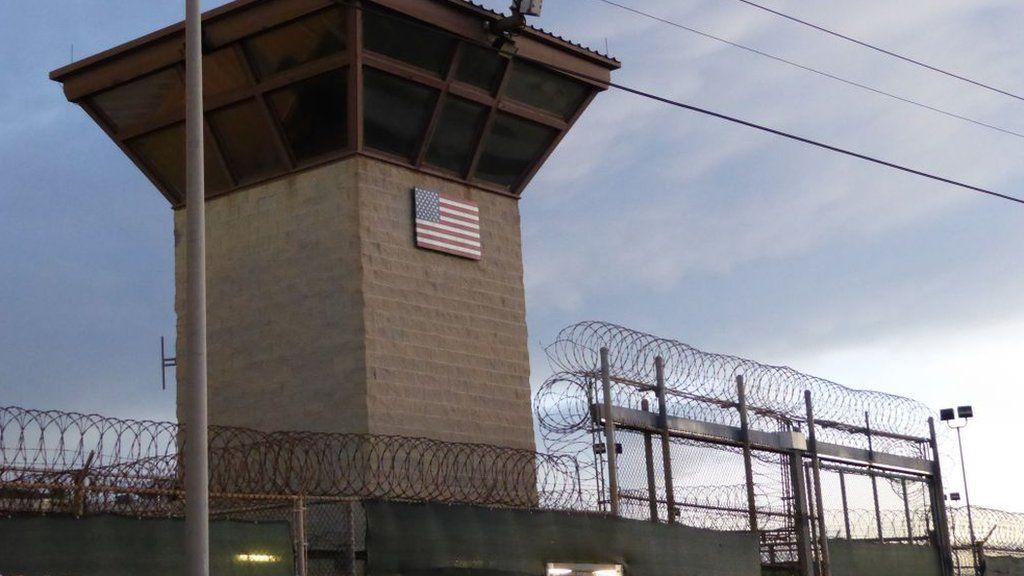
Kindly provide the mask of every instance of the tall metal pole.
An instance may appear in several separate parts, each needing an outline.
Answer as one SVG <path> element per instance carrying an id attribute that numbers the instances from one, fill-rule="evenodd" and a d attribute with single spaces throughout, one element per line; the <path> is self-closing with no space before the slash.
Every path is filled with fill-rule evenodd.
<path id="1" fill-rule="evenodd" d="M 748 517 L 750 532 L 758 533 L 758 525 L 753 473 L 748 410 L 744 377 L 739 374 L 736 378 L 737 395 L 743 445 L 742 450 L 744 464 L 746 489 L 748 508 Z"/>
<path id="2" fill-rule="evenodd" d="M 881 515 L 879 494 L 878 491 L 877 478 L 870 463 L 869 464 L 869 474 L 872 486 L 873 500 L 878 541 L 884 544 L 884 536 Z M 869 451 L 870 462 L 874 462 L 873 438 L 869 413 L 866 410 L 864 414 Z"/>
<path id="3" fill-rule="evenodd" d="M 644 431 L 643 435 L 644 439 L 644 448 L 647 478 L 650 520 L 653 522 L 658 522 L 658 507 L 653 455 L 653 444 L 651 432 Z M 644 398 L 641 402 L 641 408 L 644 412 L 648 412 L 650 408 L 648 399 Z"/>
<path id="4" fill-rule="evenodd" d="M 662 458 L 667 510 L 667 521 L 670 525 L 676 522 L 676 506 L 674 496 L 670 436 L 669 431 L 666 392 L 666 386 L 664 374 L 664 359 L 659 355 L 655 358 L 656 378 L 656 393 L 659 404 L 658 426 L 661 431 Z"/>
<path id="5" fill-rule="evenodd" d="M 307 576 L 307 556 L 306 521 L 306 513 L 304 496 L 300 495 L 294 502 L 295 541 L 294 546 L 296 557 L 296 566 L 297 576 Z"/>
<path id="6" fill-rule="evenodd" d="M 971 503 L 969 494 L 963 448 L 962 443 L 961 426 L 956 427 L 963 481 L 965 499 L 968 515 L 968 524 L 972 550 L 972 557 L 974 560 L 974 569 L 976 574 L 980 574 L 978 567 L 981 560 L 978 555 L 976 534 L 974 528 Z"/>
<path id="7" fill-rule="evenodd" d="M 905 518 L 907 530 L 908 544 L 912 544 L 913 542 L 914 534 L 912 520 L 912 516 L 909 499 L 907 481 L 905 478 L 901 480 L 902 493 L 904 505 Z"/>
<path id="8" fill-rule="evenodd" d="M 805 389 L 805 402 L 813 478 L 817 516 L 818 536 L 820 549 L 821 571 L 821 576 L 831 576 L 831 566 L 827 530 L 825 522 L 821 481 L 820 462 L 816 438 L 814 410 L 811 391 Z"/>
<path id="9" fill-rule="evenodd" d="M 188 576 L 209 576 L 209 533 L 207 373 L 207 340 L 206 317 L 204 135 L 202 68 L 202 32 L 200 0 L 186 0 L 186 195 L 187 321 L 185 390 L 187 395 L 186 409 L 183 414 L 186 426 L 185 457 L 186 546 Z"/>
<path id="10" fill-rule="evenodd" d="M 606 450 L 605 452 L 608 469 L 608 479 L 610 511 L 613 516 L 619 516 L 619 499 L 616 443 L 615 434 L 615 426 L 612 413 L 612 400 L 610 376 L 609 349 L 605 347 L 600 349 L 601 374 L 603 390 L 604 418 L 604 426 Z"/>
<path id="11" fill-rule="evenodd" d="M 845 531 L 847 540 L 852 539 L 850 519 L 845 475 L 843 471 L 839 470 L 839 475 L 841 496 Z"/>
<path id="12" fill-rule="evenodd" d="M 948 518 L 946 512 L 942 474 L 934 418 L 929 418 L 928 422 L 930 435 L 929 439 L 933 463 L 933 469 L 931 481 L 931 497 L 934 525 L 936 536 L 938 552 L 943 570 L 943 576 L 954 576 L 954 554 L 950 540 Z M 956 562 L 958 566 L 959 561 L 957 556 Z"/>
<path id="13" fill-rule="evenodd" d="M 798 576 L 814 576 L 812 564 L 813 557 L 812 544 L 812 537 L 810 533 L 810 522 L 808 506 L 807 491 L 803 467 L 803 456 L 801 452 L 795 450 L 790 453 L 790 473 L 793 491 L 794 509 L 794 521 L 797 539 L 798 555 Z"/>

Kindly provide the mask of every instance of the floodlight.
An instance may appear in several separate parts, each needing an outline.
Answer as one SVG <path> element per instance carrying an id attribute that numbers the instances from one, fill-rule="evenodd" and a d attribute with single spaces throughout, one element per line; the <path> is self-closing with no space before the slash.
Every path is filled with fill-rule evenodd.
<path id="1" fill-rule="evenodd" d="M 973 417 L 973 410 L 972 406 L 958 406 L 957 411 L 958 417 L 966 419 Z"/>
<path id="2" fill-rule="evenodd" d="M 961 496 L 959 492 L 950 493 L 949 498 L 952 501 L 959 501 L 961 500 Z"/>
<path id="3" fill-rule="evenodd" d="M 514 0 L 513 9 L 518 13 L 530 16 L 540 16 L 542 10 L 543 0 Z"/>
<path id="4" fill-rule="evenodd" d="M 606 449 L 606 444 L 602 443 L 594 444 L 594 450 L 596 454 L 605 454 L 607 450 Z M 616 450 L 616 454 L 622 454 L 623 452 L 622 443 L 615 443 Z"/>
<path id="5" fill-rule="evenodd" d="M 246 553 L 235 555 L 235 561 L 242 563 L 263 564 L 270 563 L 276 563 L 280 561 L 279 557 L 274 555 L 262 553 Z"/>
<path id="6" fill-rule="evenodd" d="M 955 419 L 955 411 L 952 409 L 941 409 L 940 412 L 940 417 L 941 421 L 951 421 Z"/>
<path id="7" fill-rule="evenodd" d="M 578 564 L 556 563 L 548 563 L 546 572 L 547 576 L 623 576 L 623 566 L 614 564 Z"/>

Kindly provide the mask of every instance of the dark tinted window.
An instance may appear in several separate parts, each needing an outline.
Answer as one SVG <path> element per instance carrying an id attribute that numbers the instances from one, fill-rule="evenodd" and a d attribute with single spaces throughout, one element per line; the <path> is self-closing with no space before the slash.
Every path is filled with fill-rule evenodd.
<path id="1" fill-rule="evenodd" d="M 347 141 L 347 84 L 345 70 L 326 73 L 283 88 L 270 94 L 271 107 L 284 132 L 287 141 L 296 159 L 302 161 L 345 148 Z"/>
<path id="2" fill-rule="evenodd" d="M 184 117 L 184 85 L 178 71 L 172 67 L 138 79 L 91 97 L 92 102 L 113 124 L 115 129 L 120 131 L 144 124 L 155 119 L 175 116 Z"/>
<path id="3" fill-rule="evenodd" d="M 262 78 L 281 72 L 302 64 L 344 51 L 346 44 L 344 17 L 340 10 L 329 10 L 270 31 L 246 41 L 245 46 L 250 56 L 257 75 Z"/>
<path id="4" fill-rule="evenodd" d="M 509 98 L 551 112 L 565 119 L 570 118 L 580 106 L 591 90 L 588 86 L 556 72 L 522 61 L 515 61 L 505 94 Z"/>
<path id="5" fill-rule="evenodd" d="M 180 123 L 131 140 L 128 144 L 129 148 L 141 157 L 143 162 L 160 182 L 183 200 L 186 192 L 185 185 L 186 170 L 185 151 L 185 123 Z M 229 189 L 230 183 L 217 158 L 213 146 L 205 146 L 205 170 L 207 194 L 215 193 Z"/>
<path id="6" fill-rule="evenodd" d="M 449 68 L 457 41 L 451 35 L 428 26 L 379 8 L 364 10 L 363 14 L 365 45 L 366 49 L 397 59 L 444 76 Z"/>
<path id="7" fill-rule="evenodd" d="M 411 159 L 415 155 L 435 106 L 438 91 L 371 68 L 366 68 L 364 72 L 364 132 L 365 144 L 369 147 Z"/>
<path id="8" fill-rule="evenodd" d="M 470 84 L 491 92 L 497 89 L 503 71 L 507 61 L 492 50 L 469 44 L 464 44 L 461 49 L 457 68 L 455 74 L 457 80 Z"/>
<path id="9" fill-rule="evenodd" d="M 255 101 L 251 100 L 208 114 L 208 118 L 217 136 L 223 153 L 231 170 L 239 181 L 253 180 L 283 172 L 286 168 L 275 147 L 276 138 L 265 115 Z"/>
<path id="10" fill-rule="evenodd" d="M 446 100 L 440 119 L 433 136 L 426 159 L 426 163 L 461 174 L 467 169 L 480 136 L 480 131 L 487 115 L 487 107 L 459 98 L 449 96 Z"/>
<path id="11" fill-rule="evenodd" d="M 508 187 L 515 185 L 539 159 L 555 139 L 557 130 L 504 113 L 499 113 L 496 117 L 477 168 L 476 177 L 481 179 Z"/>

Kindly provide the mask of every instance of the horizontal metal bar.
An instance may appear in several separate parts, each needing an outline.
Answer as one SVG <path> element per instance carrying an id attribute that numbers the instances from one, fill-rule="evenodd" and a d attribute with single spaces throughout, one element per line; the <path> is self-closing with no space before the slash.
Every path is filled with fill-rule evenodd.
<path id="1" fill-rule="evenodd" d="M 931 475 L 933 470 L 932 461 L 904 456 L 827 443 L 818 442 L 818 453 L 823 459 L 859 463 L 886 468 L 893 468 L 912 471 Z"/>
<path id="2" fill-rule="evenodd" d="M 824 459 L 870 466 L 914 471 L 926 475 L 932 475 L 933 465 L 931 461 L 827 443 L 819 442 L 817 448 L 818 455 Z M 669 416 L 667 422 L 669 434 L 674 437 L 710 442 L 733 446 L 741 445 L 743 439 L 742 430 L 738 427 Z M 795 451 L 808 452 L 807 438 L 800 432 L 769 432 L 749 430 L 751 447 L 759 450 L 782 453 Z M 618 406 L 611 406 L 611 417 L 619 428 L 643 432 L 659 433 L 657 414 Z M 599 421 L 605 418 L 604 406 L 598 402 L 591 407 L 594 415 Z"/>
<path id="3" fill-rule="evenodd" d="M 928 438 L 883 431 L 860 426 L 851 425 L 839 422 L 826 420 L 816 420 L 817 425 L 824 428 L 830 428 L 852 433 L 866 435 L 869 431 L 872 436 L 881 437 L 899 440 L 916 443 L 929 443 L 930 439 Z"/>

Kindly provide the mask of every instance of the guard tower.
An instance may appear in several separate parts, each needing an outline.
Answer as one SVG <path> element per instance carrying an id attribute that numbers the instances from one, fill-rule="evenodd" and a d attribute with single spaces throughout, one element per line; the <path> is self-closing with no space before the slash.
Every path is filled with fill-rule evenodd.
<path id="1" fill-rule="evenodd" d="M 519 206 L 520 193 L 619 65 L 615 60 L 461 0 L 237 0 L 204 15 L 210 422 L 259 429 L 392 434 L 533 449 Z M 178 316 L 185 316 L 183 24 L 178 24 L 51 73 L 71 101 L 80 105 L 148 177 L 174 208 Z M 183 321 L 178 321 L 178 358 L 187 358 Z"/>

